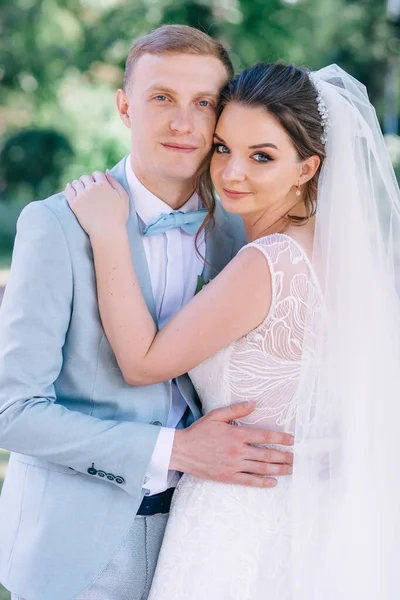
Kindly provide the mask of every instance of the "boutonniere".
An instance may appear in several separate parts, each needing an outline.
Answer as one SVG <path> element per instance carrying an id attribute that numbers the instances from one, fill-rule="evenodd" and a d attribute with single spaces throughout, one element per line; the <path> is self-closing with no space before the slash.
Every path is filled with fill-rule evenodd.
<path id="1" fill-rule="evenodd" d="M 210 279 L 206 280 L 200 275 L 199 275 L 197 279 L 197 285 L 195 293 L 195 296 L 199 291 L 200 293 L 201 289 L 211 281 Z"/>

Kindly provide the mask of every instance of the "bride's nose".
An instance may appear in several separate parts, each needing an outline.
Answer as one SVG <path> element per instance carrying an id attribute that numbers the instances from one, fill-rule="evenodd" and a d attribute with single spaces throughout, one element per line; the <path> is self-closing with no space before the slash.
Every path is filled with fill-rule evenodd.
<path id="1" fill-rule="evenodd" d="M 221 174 L 221 177 L 224 183 L 241 182 L 246 179 L 246 175 L 244 167 L 242 161 L 238 158 L 231 158 L 225 166 Z"/>

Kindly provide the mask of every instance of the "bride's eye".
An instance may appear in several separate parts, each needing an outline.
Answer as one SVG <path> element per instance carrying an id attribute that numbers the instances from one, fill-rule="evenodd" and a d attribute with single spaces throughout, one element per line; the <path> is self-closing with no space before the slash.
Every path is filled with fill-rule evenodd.
<path id="1" fill-rule="evenodd" d="M 256 161 L 257 162 L 262 163 L 266 163 L 272 161 L 273 159 L 267 154 L 261 152 L 253 155 L 253 157 Z"/>
<path id="2" fill-rule="evenodd" d="M 215 144 L 213 145 L 215 152 L 216 152 L 220 154 L 227 154 L 230 152 L 228 147 L 222 144 L 213 143 Z"/>

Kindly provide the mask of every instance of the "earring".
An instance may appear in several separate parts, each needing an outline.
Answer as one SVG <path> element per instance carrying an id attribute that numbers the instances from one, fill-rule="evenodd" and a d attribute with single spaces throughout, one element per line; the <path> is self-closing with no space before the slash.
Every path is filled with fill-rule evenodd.
<path id="1" fill-rule="evenodd" d="M 301 196 L 301 190 L 300 192 L 299 186 L 295 186 L 297 187 L 296 194 L 297 197 Z"/>

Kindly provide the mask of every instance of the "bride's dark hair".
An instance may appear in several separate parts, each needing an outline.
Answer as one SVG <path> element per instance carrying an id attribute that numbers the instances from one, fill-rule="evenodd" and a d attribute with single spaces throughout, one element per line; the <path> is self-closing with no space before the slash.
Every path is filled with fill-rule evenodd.
<path id="1" fill-rule="evenodd" d="M 227 105 L 234 102 L 247 107 L 257 108 L 261 107 L 275 116 L 290 137 L 301 161 L 317 154 L 321 160 L 321 164 L 316 174 L 304 187 L 303 199 L 307 214 L 306 218 L 287 215 L 287 219 L 296 224 L 302 224 L 315 215 L 319 172 L 325 156 L 325 149 L 321 137 L 323 133 L 321 117 L 318 110 L 317 99 L 318 93 L 311 80 L 307 69 L 276 62 L 274 63 L 259 63 L 241 72 L 222 89 L 217 113 L 218 118 Z M 214 189 L 210 178 L 209 167 L 212 151 L 202 166 L 198 179 L 198 192 L 209 212 L 199 232 L 213 219 L 216 201 Z"/>

